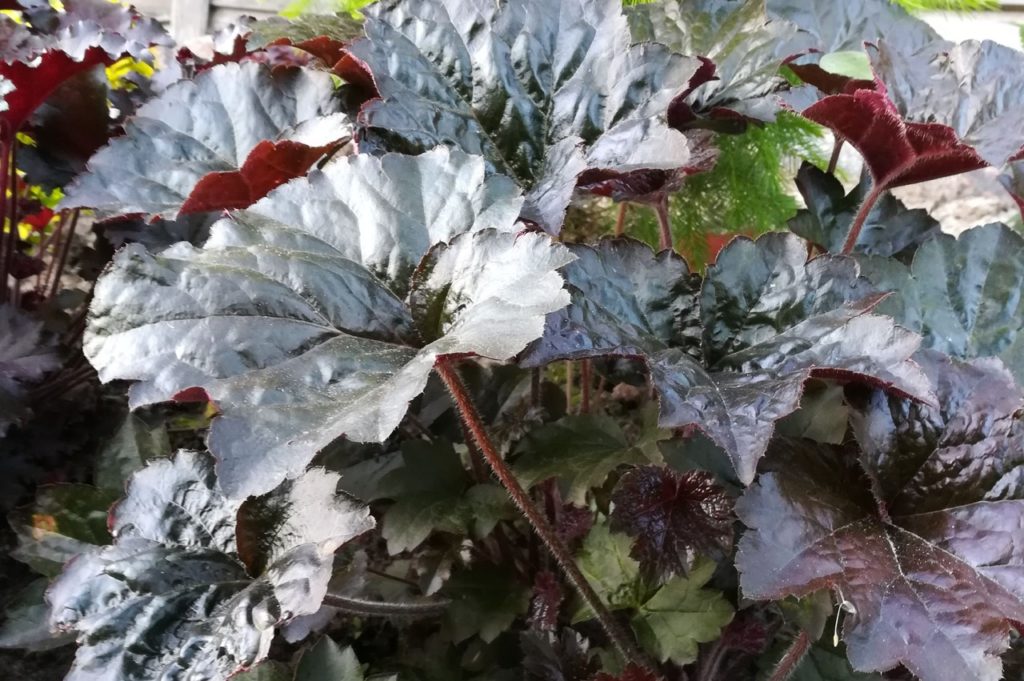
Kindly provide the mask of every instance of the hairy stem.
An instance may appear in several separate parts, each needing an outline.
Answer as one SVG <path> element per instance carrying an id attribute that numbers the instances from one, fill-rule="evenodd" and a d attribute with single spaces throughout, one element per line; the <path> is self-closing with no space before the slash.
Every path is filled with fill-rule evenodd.
<path id="1" fill-rule="evenodd" d="M 862 229 L 875 205 L 886 189 L 873 185 L 857 213 L 847 237 L 842 250 L 843 255 L 852 253 L 858 241 Z"/>
<path id="2" fill-rule="evenodd" d="M 811 645 L 811 640 L 809 636 L 805 631 L 801 631 L 784 655 L 778 664 L 769 681 L 787 681 L 791 676 Z"/>
<path id="3" fill-rule="evenodd" d="M 834 174 L 836 170 L 841 153 L 845 140 L 842 138 L 837 136 L 835 139 L 833 151 L 826 171 L 830 174 Z"/>
<path id="4" fill-rule="evenodd" d="M 661 250 L 668 250 L 673 248 L 674 242 L 668 208 L 668 195 L 664 193 L 653 206 L 658 220 L 659 227 L 660 243 L 659 243 Z"/>
<path id="5" fill-rule="evenodd" d="M 442 615 L 452 603 L 449 599 L 443 599 L 421 602 L 395 602 L 377 601 L 329 593 L 324 597 L 324 604 L 349 614 L 365 616 L 392 617 L 428 617 Z"/>
<path id="6" fill-rule="evenodd" d="M 615 227 L 614 235 L 617 237 L 623 236 L 625 231 L 625 224 L 627 213 L 630 205 L 624 201 L 619 206 Z"/>
<path id="7" fill-rule="evenodd" d="M 436 364 L 435 369 L 447 387 L 455 402 L 459 413 L 498 480 L 506 490 L 514 503 L 546 546 L 574 589 L 590 608 L 612 643 L 626 661 L 643 666 L 642 658 L 631 640 L 619 625 L 580 570 L 570 552 L 543 515 L 534 505 L 495 447 L 478 412 L 461 380 L 451 359 L 440 358 Z"/>

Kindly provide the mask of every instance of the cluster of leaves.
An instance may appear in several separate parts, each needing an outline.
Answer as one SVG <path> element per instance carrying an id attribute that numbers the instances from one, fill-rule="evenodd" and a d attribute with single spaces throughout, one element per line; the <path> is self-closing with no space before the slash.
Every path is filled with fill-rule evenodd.
<path id="1" fill-rule="evenodd" d="M 160 50 L 167 36 L 120 5 L 24 1 L 3 16 L 4 305 L 0 309 L 0 422 L 9 442 L 39 446 L 39 416 L 75 387 L 123 419 L 116 428 L 94 423 L 77 468 L 10 515 L 14 559 L 38 575 L 8 608 L 0 645 L 40 651 L 76 645 L 69 680 L 255 679 L 625 681 L 757 679 L 823 681 L 998 679 L 1014 671 L 1024 604 L 1024 423 L 1024 239 L 1002 224 L 984 225 L 955 238 L 887 193 L 892 188 L 994 165 L 1014 193 L 1024 160 L 1023 55 L 986 43 L 949 44 L 889 1 L 672 0 L 623 6 L 616 0 L 384 0 L 351 13 L 240 23 L 215 37 L 212 57 Z M 737 186 L 747 163 L 764 198 L 781 201 L 780 143 L 803 143 L 814 122 L 865 157 L 866 178 L 849 192 L 832 173 L 807 163 L 795 176 L 805 209 L 766 208 L 741 219 L 752 234 L 726 243 L 709 266 L 692 268 L 672 247 L 681 234 L 703 234 L 710 214 L 738 222 L 739 205 L 711 201 L 714 186 Z M 563 229 L 572 203 L 595 195 L 655 207 L 661 250 L 625 235 L 570 244 Z M 23 195 L 60 197 L 44 227 L 22 232 Z M 96 126 L 81 145 L 62 143 L 70 114 L 96 105 Z M 836 70 L 834 55 L 857 49 L 873 68 L 870 80 Z M 73 244 L 84 295 L 59 302 Z M 45 281 L 14 275 L 15 254 L 43 262 Z M 85 211 L 98 222 L 90 258 L 74 226 Z M 127 80 L 94 70 L 128 57 Z"/>

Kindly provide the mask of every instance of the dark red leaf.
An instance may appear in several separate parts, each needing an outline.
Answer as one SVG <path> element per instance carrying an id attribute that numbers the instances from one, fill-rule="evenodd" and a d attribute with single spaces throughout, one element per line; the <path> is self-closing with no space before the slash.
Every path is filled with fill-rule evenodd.
<path id="1" fill-rule="evenodd" d="M 829 95 L 846 94 L 852 94 L 859 90 L 874 90 L 876 83 L 872 80 L 863 80 L 827 71 L 816 64 L 787 64 L 788 68 L 805 83 L 813 86 L 822 92 Z"/>
<path id="2" fill-rule="evenodd" d="M 614 508 L 611 514 L 612 528 L 634 538 L 631 556 L 662 573 L 684 573 L 694 552 L 706 555 L 716 555 L 731 544 L 732 534 L 731 525 L 732 503 L 710 474 L 697 471 L 682 473 L 664 467 L 646 466 L 629 471 L 619 480 L 612 497 Z"/>
<path id="3" fill-rule="evenodd" d="M 804 111 L 803 115 L 813 121 L 830 128 L 860 151 L 870 171 L 876 187 L 893 188 L 927 181 L 983 168 L 987 164 L 972 147 L 962 142 L 951 127 L 934 123 L 912 123 L 904 121 L 896 107 L 882 91 L 860 90 L 851 95 L 835 95 L 825 98 Z"/>
<path id="4" fill-rule="evenodd" d="M 629 664 L 621 675 L 615 676 L 602 672 L 597 674 L 592 681 L 663 681 L 663 677 L 657 675 L 652 671 L 634 664 Z"/>
<path id="5" fill-rule="evenodd" d="M 304 175 L 315 162 L 339 146 L 337 143 L 314 147 L 290 140 L 276 141 L 264 140 L 255 146 L 239 170 L 210 173 L 198 182 L 180 209 L 180 214 L 237 209 L 248 207 L 277 187 L 292 179 Z"/>
<path id="6" fill-rule="evenodd" d="M 557 627 L 560 609 L 564 599 L 564 593 L 556 575 L 546 570 L 537 574 L 534 584 L 534 590 L 529 621 L 532 627 L 544 631 L 554 631 Z"/>
<path id="7" fill-rule="evenodd" d="M 588 534 L 594 523 L 594 513 L 588 509 L 570 504 L 566 504 L 559 513 L 555 529 L 562 541 L 571 546 L 576 544 Z"/>
<path id="8" fill-rule="evenodd" d="M 49 52 L 39 57 L 39 62 L 34 66 L 30 66 L 23 62 L 9 63 L 0 61 L 0 76 L 10 81 L 14 86 L 14 91 L 6 96 L 7 110 L 0 113 L 0 119 L 3 123 L 0 139 L 11 139 L 34 111 L 65 81 L 98 65 L 112 63 L 112 59 L 99 46 L 88 49 L 83 58 L 77 61 L 60 51 Z"/>
<path id="9" fill-rule="evenodd" d="M 1024 497 L 1020 482 L 1024 464 L 1024 430 L 1017 415 L 1024 403 L 1024 396 L 997 359 L 960 362 L 933 351 L 922 351 L 916 358 L 936 386 L 939 408 L 873 393 L 864 405 L 851 394 L 856 407 L 852 428 L 861 448 L 829 446 L 807 441 L 776 441 L 758 480 L 737 504 L 738 517 L 750 528 L 741 541 L 736 561 L 744 597 L 776 600 L 829 588 L 853 605 L 844 621 L 843 636 L 853 668 L 862 671 L 887 671 L 902 663 L 923 681 L 959 679 L 995 681 L 1001 677 L 998 655 L 1008 648 L 1010 628 L 1024 616 L 1024 561 L 1020 552 Z"/>
<path id="10" fill-rule="evenodd" d="M 690 143 L 692 154 L 689 163 L 684 167 L 672 170 L 639 170 L 625 173 L 602 169 L 593 169 L 585 171 L 579 177 L 577 187 L 580 191 L 592 194 L 609 197 L 617 201 L 630 201 L 640 203 L 657 203 L 667 194 L 677 191 L 682 185 L 686 177 L 711 170 L 718 160 L 719 150 L 713 143 L 713 134 L 705 130 L 696 130 L 685 133 Z"/>
<path id="11" fill-rule="evenodd" d="M 44 262 L 38 258 L 29 256 L 23 253 L 15 252 L 13 258 L 10 273 L 14 278 L 19 280 L 40 274 L 45 268 Z"/>

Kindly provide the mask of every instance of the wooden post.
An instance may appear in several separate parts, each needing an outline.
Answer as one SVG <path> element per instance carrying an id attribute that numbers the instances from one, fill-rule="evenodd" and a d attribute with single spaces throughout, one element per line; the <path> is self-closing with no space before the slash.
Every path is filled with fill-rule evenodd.
<path id="1" fill-rule="evenodd" d="M 173 36 L 179 43 L 203 35 L 207 33 L 210 13 L 210 0 L 172 0 L 171 13 L 171 29 Z"/>

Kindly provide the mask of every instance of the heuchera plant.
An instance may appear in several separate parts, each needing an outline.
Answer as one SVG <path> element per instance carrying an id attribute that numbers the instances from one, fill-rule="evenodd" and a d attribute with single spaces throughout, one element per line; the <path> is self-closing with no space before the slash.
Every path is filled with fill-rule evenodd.
<path id="1" fill-rule="evenodd" d="M 993 166 L 1018 201 L 1024 142 L 1024 54 L 986 42 L 948 43 L 887 0 L 668 0 L 623 8 L 618 0 L 382 0 L 350 15 L 242 22 L 215 36 L 210 54 L 174 49 L 158 25 L 115 3 L 19 0 L 0 14 L 0 205 L 0 427 L 22 442 L 51 402 L 89 390 L 120 417 L 71 473 L 10 514 L 15 557 L 41 576 L 8 607 L 0 645 L 38 651 L 76 645 L 69 681 L 379 680 L 680 681 L 992 681 L 1021 678 L 1024 584 L 1024 239 L 1006 224 L 990 224 L 950 237 L 925 211 L 908 209 L 890 189 Z M 782 115 L 801 115 L 835 134 L 831 167 L 803 166 L 794 178 L 806 208 L 772 234 L 731 240 L 708 267 L 691 267 L 676 251 L 667 198 L 693 175 L 714 167 L 720 139 Z M 661 225 L 658 248 L 625 235 L 572 244 L 560 238 L 572 203 L 608 199 L 652 206 Z M 862 155 L 866 174 L 852 190 L 835 168 L 844 144 Z M 70 274 L 93 283 L 77 298 L 64 289 Z M 94 221 L 95 241 L 83 246 L 79 215 Z M 834 68 L 853 54 L 873 75 Z"/>

